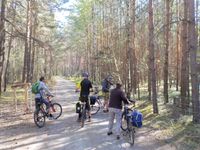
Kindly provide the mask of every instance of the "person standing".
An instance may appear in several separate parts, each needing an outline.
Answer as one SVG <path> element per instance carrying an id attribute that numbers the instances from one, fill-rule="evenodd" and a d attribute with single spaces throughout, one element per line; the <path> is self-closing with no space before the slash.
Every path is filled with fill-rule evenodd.
<path id="1" fill-rule="evenodd" d="M 87 78 L 89 77 L 88 73 L 83 73 L 82 75 L 83 79 L 80 84 L 81 89 L 80 94 L 80 101 L 82 102 L 86 102 L 86 109 L 88 112 L 89 119 L 88 120 L 90 123 L 91 119 L 91 115 L 90 108 L 89 99 L 90 89 L 92 89 L 92 84 L 90 80 Z M 78 120 L 80 120 L 81 115 L 79 113 L 79 117 Z"/>
<path id="2" fill-rule="evenodd" d="M 115 117 L 116 115 L 116 129 L 117 139 L 120 139 L 121 120 L 122 114 L 122 102 L 124 102 L 124 104 L 129 104 L 128 100 L 125 96 L 125 94 L 122 90 L 122 88 L 121 90 L 122 85 L 121 83 L 117 83 L 115 89 L 111 90 L 110 96 L 109 107 L 109 122 L 107 135 L 110 135 L 114 133 L 112 131 Z"/>
<path id="3" fill-rule="evenodd" d="M 103 103 L 104 107 L 104 111 L 103 109 L 104 112 L 108 112 L 108 108 L 109 98 L 109 92 L 111 85 L 113 85 L 111 81 L 112 81 L 112 77 L 110 76 L 106 77 L 102 82 L 102 91 L 104 99 L 104 105 Z"/>

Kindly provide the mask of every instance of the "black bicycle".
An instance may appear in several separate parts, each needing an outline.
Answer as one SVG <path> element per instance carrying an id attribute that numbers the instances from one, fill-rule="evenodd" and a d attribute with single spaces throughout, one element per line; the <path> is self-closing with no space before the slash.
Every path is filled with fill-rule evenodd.
<path id="1" fill-rule="evenodd" d="M 47 95 L 47 100 L 48 100 L 50 105 L 49 112 L 46 111 L 46 105 L 43 103 L 37 103 L 36 106 L 37 104 L 37 108 L 34 113 L 34 121 L 36 125 L 40 128 L 45 126 L 46 118 L 46 117 L 50 117 L 55 120 L 56 119 L 57 119 L 61 116 L 62 112 L 62 106 L 58 103 L 53 103 L 51 99 L 54 96 L 50 95 Z M 51 117 L 50 115 L 51 113 Z"/>
<path id="2" fill-rule="evenodd" d="M 132 105 L 130 109 L 127 105 L 124 106 L 124 110 L 122 114 L 122 120 L 121 129 L 126 132 L 125 133 L 124 135 L 127 136 L 128 134 L 129 141 L 131 145 L 134 145 L 135 133 L 135 128 L 132 124 L 132 115 L 133 107 L 135 107 L 135 101 L 128 100 L 132 103 Z"/>

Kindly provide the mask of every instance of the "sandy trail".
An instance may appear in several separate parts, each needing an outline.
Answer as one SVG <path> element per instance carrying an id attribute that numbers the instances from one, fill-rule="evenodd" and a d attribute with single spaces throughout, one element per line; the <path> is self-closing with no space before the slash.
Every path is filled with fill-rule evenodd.
<path id="1" fill-rule="evenodd" d="M 122 135 L 120 140 L 116 140 L 116 135 L 107 136 L 108 114 L 101 112 L 96 115 L 92 117 L 92 122 L 89 123 L 87 122 L 84 128 L 81 128 L 79 123 L 76 122 L 77 116 L 75 112 L 75 104 L 78 99 L 78 94 L 74 92 L 75 86 L 71 81 L 64 80 L 63 78 L 58 78 L 55 86 L 53 92 L 55 96 L 55 100 L 62 105 L 63 109 L 63 114 L 58 120 L 50 121 L 47 118 L 46 126 L 40 129 L 36 127 L 33 121 L 33 114 L 24 115 L 17 118 L 13 118 L 11 122 L 7 123 L 3 118 L 0 118 L 0 149 L 5 150 L 27 150 L 41 150 L 45 149 L 52 150 L 134 150 L 171 150 L 176 149 L 167 144 L 158 141 L 153 138 L 154 133 L 155 132 L 147 128 L 143 128 L 137 131 L 136 135 L 136 139 L 134 147 L 131 147 L 126 138 Z"/>

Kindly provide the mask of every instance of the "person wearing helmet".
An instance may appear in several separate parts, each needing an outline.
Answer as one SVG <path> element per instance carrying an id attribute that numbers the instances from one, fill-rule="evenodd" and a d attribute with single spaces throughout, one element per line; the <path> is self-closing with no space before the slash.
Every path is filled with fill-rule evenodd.
<path id="1" fill-rule="evenodd" d="M 110 75 L 106 77 L 102 82 L 102 91 L 104 98 L 104 105 L 103 103 L 104 107 L 104 111 L 103 109 L 104 112 L 108 112 L 108 108 L 109 96 L 109 92 L 111 85 L 113 85 L 111 81 L 112 81 L 112 77 Z"/>
<path id="2" fill-rule="evenodd" d="M 90 106 L 88 96 L 89 98 L 90 90 L 91 88 L 92 90 L 92 84 L 90 80 L 87 78 L 89 77 L 88 73 L 83 73 L 82 75 L 83 79 L 80 84 L 81 88 L 80 95 L 80 101 L 84 102 L 85 100 L 86 104 L 86 110 L 88 110 L 89 121 L 88 119 L 89 123 L 91 120 Z M 79 122 L 81 115 L 80 117 L 80 113 L 79 116 L 78 120 Z"/>

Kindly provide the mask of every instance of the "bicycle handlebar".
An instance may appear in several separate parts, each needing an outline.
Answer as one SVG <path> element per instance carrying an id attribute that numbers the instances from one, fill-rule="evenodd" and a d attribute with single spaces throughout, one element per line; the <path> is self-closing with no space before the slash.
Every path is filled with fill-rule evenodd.
<path id="1" fill-rule="evenodd" d="M 50 94 L 46 94 L 47 97 L 54 97 L 54 95 Z"/>

